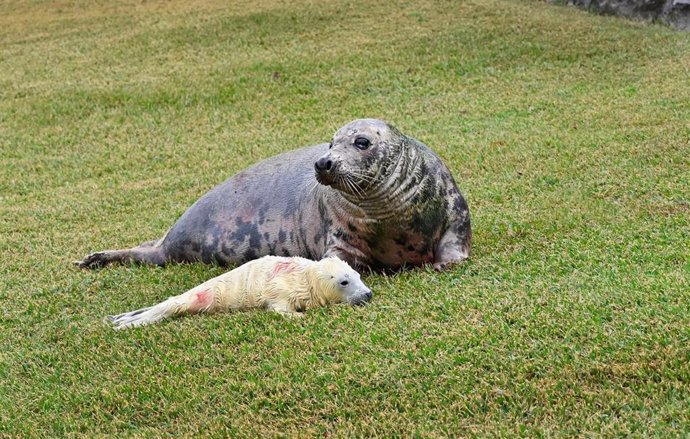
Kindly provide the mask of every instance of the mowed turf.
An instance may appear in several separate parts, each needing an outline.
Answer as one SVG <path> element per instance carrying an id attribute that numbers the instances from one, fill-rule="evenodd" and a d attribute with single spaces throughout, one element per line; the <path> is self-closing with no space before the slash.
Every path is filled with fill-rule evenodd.
<path id="1" fill-rule="evenodd" d="M 690 34 L 533 1 L 248 1 L 244 2 L 134 1 L 4 1 L 0 7 L 0 437 L 317 436 L 321 437 L 570 436 L 682 436 L 690 433 Z M 368 307 L 339 306 L 311 311 L 301 320 L 261 312 L 184 318 L 119 333 L 102 323 L 103 316 L 150 305 L 225 271 L 206 265 L 132 266 L 80 272 L 71 262 L 94 250 L 131 246 L 160 236 L 199 196 L 237 171 L 265 157 L 305 145 L 328 141 L 337 128 L 358 117 L 382 117 L 433 148 L 448 164 L 471 207 L 474 234 L 473 257 L 444 274 L 421 268 L 393 276 L 365 276 L 376 297 Z"/>

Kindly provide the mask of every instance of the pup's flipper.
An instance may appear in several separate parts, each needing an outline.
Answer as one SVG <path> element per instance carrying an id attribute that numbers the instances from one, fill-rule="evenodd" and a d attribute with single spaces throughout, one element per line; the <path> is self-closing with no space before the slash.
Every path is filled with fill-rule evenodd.
<path id="1" fill-rule="evenodd" d="M 145 325 L 157 322 L 167 317 L 165 310 L 161 305 L 165 305 L 165 302 L 154 306 L 116 315 L 107 316 L 107 320 L 113 325 L 115 329 L 119 330 L 137 326 Z"/>

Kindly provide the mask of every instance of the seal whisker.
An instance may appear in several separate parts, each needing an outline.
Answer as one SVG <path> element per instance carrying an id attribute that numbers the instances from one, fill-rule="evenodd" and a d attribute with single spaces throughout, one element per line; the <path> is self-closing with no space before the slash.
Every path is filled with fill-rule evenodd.
<path id="1" fill-rule="evenodd" d="M 360 195 L 355 188 L 354 189 L 353 183 L 349 176 L 344 175 L 340 175 L 338 178 L 340 184 L 348 188 L 348 189 L 355 197 L 360 198 Z"/>
<path id="2" fill-rule="evenodd" d="M 310 184 L 310 186 L 307 190 L 307 196 L 309 199 L 313 199 L 320 185 L 317 180 L 313 180 Z"/>
<path id="3" fill-rule="evenodd" d="M 360 198 L 365 198 L 365 194 L 363 190 L 359 184 L 353 180 L 351 178 L 351 182 L 352 186 L 355 190 L 357 192 L 360 194 Z"/>
<path id="4" fill-rule="evenodd" d="M 352 181 L 350 177 L 348 176 L 344 176 L 342 179 L 342 180 L 345 184 L 351 193 L 355 196 L 359 198 L 359 194 L 356 191 L 352 183 Z"/>
<path id="5" fill-rule="evenodd" d="M 377 186 L 378 182 L 377 181 L 373 179 L 360 174 L 352 173 L 353 180 L 358 180 L 354 182 L 357 183 L 359 187 L 363 189 L 365 187 L 368 189 L 370 189 Z"/>
<path id="6" fill-rule="evenodd" d="M 377 181 L 373 176 L 370 176 L 363 173 L 357 170 L 349 170 L 348 172 L 350 175 L 368 183 L 374 182 Z"/>
<path id="7" fill-rule="evenodd" d="M 347 180 L 349 185 L 358 197 L 362 199 L 366 198 L 365 194 L 361 187 L 353 180 L 351 176 L 348 176 Z"/>
<path id="8" fill-rule="evenodd" d="M 361 199 L 366 199 L 366 193 L 370 191 L 372 187 L 376 187 L 377 183 L 372 177 L 353 170 L 348 170 L 347 178 L 350 180 L 352 184 L 356 186 L 355 190 L 359 193 Z"/>

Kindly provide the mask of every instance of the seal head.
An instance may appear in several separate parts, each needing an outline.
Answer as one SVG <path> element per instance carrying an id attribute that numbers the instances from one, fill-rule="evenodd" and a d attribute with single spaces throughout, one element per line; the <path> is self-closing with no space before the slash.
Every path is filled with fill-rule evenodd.
<path id="1" fill-rule="evenodd" d="M 400 141 L 402 135 L 394 128 L 382 121 L 371 119 L 362 119 L 353 122 L 338 130 L 330 143 L 328 152 L 317 160 L 315 164 L 316 178 L 319 183 L 328 186 L 355 197 L 363 198 L 377 182 L 385 181 L 389 176 L 395 162 L 400 156 L 402 145 Z"/>

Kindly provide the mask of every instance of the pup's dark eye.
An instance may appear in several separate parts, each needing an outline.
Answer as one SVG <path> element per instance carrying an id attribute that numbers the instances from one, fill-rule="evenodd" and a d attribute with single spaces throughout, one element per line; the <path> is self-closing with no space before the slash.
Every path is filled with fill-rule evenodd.
<path id="1" fill-rule="evenodd" d="M 340 284 L 343 286 L 347 286 L 349 282 L 347 281 L 342 281 Z"/>
<path id="2" fill-rule="evenodd" d="M 333 143 L 331 142 L 328 147 L 330 150 L 333 146 Z"/>
<path id="3" fill-rule="evenodd" d="M 355 139 L 354 143 L 356 147 L 362 150 L 366 150 L 370 145 L 370 141 L 367 139 L 363 137 L 359 137 Z"/>

